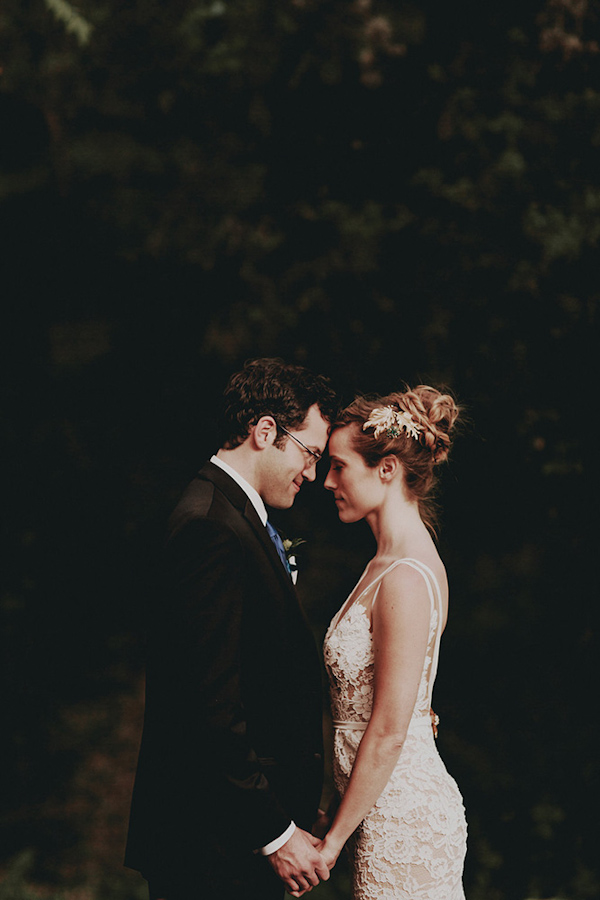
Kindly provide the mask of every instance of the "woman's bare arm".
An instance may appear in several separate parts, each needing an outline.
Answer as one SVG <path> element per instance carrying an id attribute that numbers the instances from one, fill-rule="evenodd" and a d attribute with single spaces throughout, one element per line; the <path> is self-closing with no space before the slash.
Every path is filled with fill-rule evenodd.
<path id="1" fill-rule="evenodd" d="M 332 826 L 320 848 L 329 865 L 333 865 L 346 841 L 372 807 L 386 786 L 401 752 L 416 700 L 427 648 L 430 618 L 430 600 L 423 577 L 411 567 L 402 565 L 395 568 L 382 581 L 372 614 L 374 654 L 374 697 L 372 715 L 359 747 L 348 787 L 338 809 Z"/>

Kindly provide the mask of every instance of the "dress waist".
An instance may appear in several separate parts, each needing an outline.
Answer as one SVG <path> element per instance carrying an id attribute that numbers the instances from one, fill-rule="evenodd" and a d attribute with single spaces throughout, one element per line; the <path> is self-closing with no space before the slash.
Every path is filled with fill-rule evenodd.
<path id="1" fill-rule="evenodd" d="M 334 720 L 332 722 L 334 729 L 342 731 L 365 731 L 369 723 L 361 721 L 348 721 Z"/>
<path id="2" fill-rule="evenodd" d="M 366 731 L 369 721 L 346 721 L 334 719 L 332 723 L 335 730 L 344 731 Z M 408 731 L 410 732 L 416 729 L 420 729 L 426 727 L 431 730 L 432 726 L 430 714 L 414 716 L 410 721 Z"/>

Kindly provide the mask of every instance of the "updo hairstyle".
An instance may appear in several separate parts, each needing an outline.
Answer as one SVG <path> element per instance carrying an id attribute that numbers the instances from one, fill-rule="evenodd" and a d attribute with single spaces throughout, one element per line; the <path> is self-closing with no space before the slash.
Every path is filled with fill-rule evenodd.
<path id="1" fill-rule="evenodd" d="M 450 433 L 459 414 L 459 409 L 453 397 L 427 385 L 420 385 L 412 389 L 407 387 L 404 392 L 395 392 L 383 397 L 357 397 L 339 416 L 333 426 L 333 430 L 353 424 L 357 425 L 352 441 L 354 450 L 362 456 L 367 466 L 374 469 L 386 455 L 396 455 L 403 466 L 406 487 L 410 497 L 418 502 L 421 518 L 430 530 L 434 531 L 436 520 L 436 511 L 433 494 L 437 479 L 434 467 L 447 460 L 451 445 Z M 403 430 L 394 429 L 395 434 L 391 437 L 385 428 L 376 438 L 373 426 L 362 429 L 374 410 L 380 410 L 386 407 L 408 414 L 419 429 L 417 438 Z"/>

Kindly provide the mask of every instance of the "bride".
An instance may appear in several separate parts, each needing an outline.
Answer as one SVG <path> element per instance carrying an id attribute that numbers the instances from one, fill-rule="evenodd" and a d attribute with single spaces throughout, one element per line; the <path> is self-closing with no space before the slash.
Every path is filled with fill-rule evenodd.
<path id="1" fill-rule="evenodd" d="M 349 524 L 365 518 L 376 539 L 377 551 L 345 604 L 331 622 L 324 644 L 324 655 L 329 677 L 334 730 L 334 778 L 341 800 L 329 831 L 318 847 L 331 869 L 346 841 L 350 852 L 354 900 L 464 900 L 462 874 L 466 845 L 466 825 L 461 795 L 437 752 L 430 723 L 430 707 L 441 637 L 448 616 L 448 591 L 446 574 L 432 538 L 434 522 L 431 497 L 435 482 L 435 467 L 446 459 L 450 448 L 450 432 L 459 412 L 452 397 L 426 385 L 377 399 L 357 398 L 340 416 L 329 439 L 330 468 L 324 486 L 333 493 L 340 520 Z"/>

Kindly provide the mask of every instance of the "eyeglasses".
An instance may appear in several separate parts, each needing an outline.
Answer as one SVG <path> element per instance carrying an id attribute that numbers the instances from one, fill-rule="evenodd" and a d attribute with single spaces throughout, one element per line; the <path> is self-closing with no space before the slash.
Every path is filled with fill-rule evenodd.
<path id="1" fill-rule="evenodd" d="M 316 465 L 317 462 L 322 458 L 322 454 L 309 448 L 298 438 L 281 425 L 277 423 L 277 428 L 291 438 L 312 457 L 309 461 L 308 465 L 311 467 Z"/>

